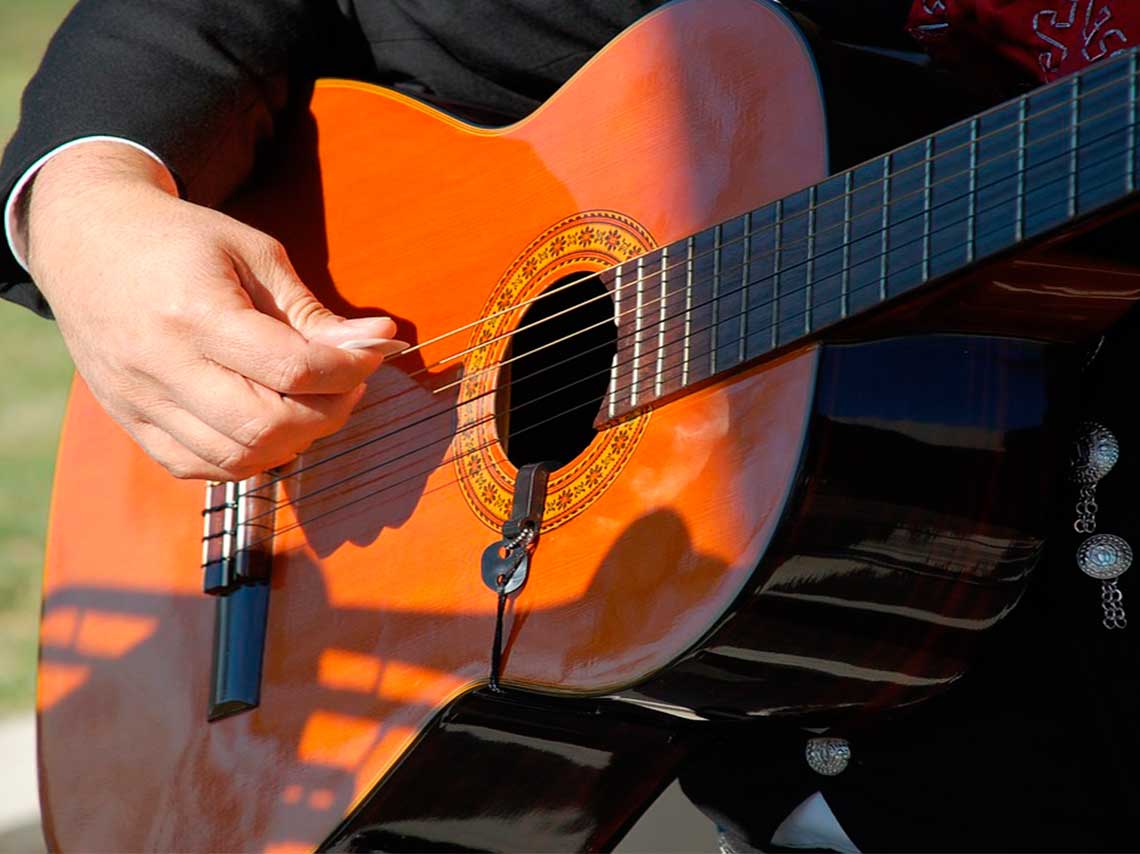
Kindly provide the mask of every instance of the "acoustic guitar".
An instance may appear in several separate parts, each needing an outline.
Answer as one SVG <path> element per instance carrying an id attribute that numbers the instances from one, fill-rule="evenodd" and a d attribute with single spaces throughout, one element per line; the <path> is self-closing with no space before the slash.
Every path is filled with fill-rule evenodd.
<path id="1" fill-rule="evenodd" d="M 1060 364 L 1136 301 L 1140 276 L 1089 238 L 1127 213 L 1138 183 L 1136 53 L 1128 53 L 852 168 L 830 175 L 825 109 L 811 48 L 787 12 L 755 0 L 669 3 L 619 36 L 534 114 L 506 128 L 477 127 L 391 91 L 343 80 L 318 83 L 306 118 L 231 212 L 282 240 L 304 280 L 339 313 L 392 315 L 412 349 L 384 363 L 349 425 L 286 467 L 235 485 L 177 481 L 146 457 L 76 380 L 63 429 L 45 574 L 38 698 L 42 808 L 50 847 L 65 850 L 591 850 L 611 847 L 672 777 L 689 733 L 713 721 L 771 718 L 827 721 L 906 706 L 945 690 L 967 669 L 976 639 L 1014 608 L 1041 551 L 1051 509 L 1053 448 L 1064 427 Z"/>

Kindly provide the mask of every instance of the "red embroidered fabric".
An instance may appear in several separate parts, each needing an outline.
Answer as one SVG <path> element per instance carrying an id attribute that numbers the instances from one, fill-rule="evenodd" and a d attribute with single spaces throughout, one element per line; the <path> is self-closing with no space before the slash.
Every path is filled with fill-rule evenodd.
<path id="1" fill-rule="evenodd" d="M 996 52 L 1022 70 L 1045 83 L 1131 47 L 1140 39 L 1140 4 L 1134 0 L 915 0 L 909 16 L 908 31 L 937 59 L 951 63 L 967 61 L 983 45 Z"/>

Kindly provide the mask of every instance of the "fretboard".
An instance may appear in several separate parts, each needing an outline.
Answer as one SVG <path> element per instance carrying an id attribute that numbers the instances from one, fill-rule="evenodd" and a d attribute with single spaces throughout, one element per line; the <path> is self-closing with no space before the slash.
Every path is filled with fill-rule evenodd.
<path id="1" fill-rule="evenodd" d="M 1137 52 L 1130 51 L 683 240 L 658 249 L 603 273 L 616 302 L 618 347 L 602 417 L 613 419 L 784 346 L 1032 238 L 1049 234 L 1076 218 L 1112 205 L 1135 192 L 1137 179 Z"/>

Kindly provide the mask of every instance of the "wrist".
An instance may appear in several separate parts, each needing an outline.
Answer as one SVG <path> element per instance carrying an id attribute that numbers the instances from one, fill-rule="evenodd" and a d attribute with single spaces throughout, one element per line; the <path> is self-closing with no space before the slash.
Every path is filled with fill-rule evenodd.
<path id="1" fill-rule="evenodd" d="M 152 187 L 177 196 L 177 187 L 169 170 L 158 160 L 144 150 L 115 140 L 99 139 L 62 150 L 44 163 L 33 180 L 32 196 L 55 191 L 62 187 L 64 192 L 72 194 L 78 190 L 108 186 L 139 185 Z"/>
<path id="2" fill-rule="evenodd" d="M 146 152 L 115 141 L 92 141 L 54 154 L 32 177 L 17 200 L 12 225 L 12 237 L 18 256 L 27 259 L 28 268 L 34 272 L 38 251 L 54 243 L 53 237 L 104 219 L 120 208 L 136 205 L 153 196 L 178 196 L 177 186 L 169 170 L 158 160 Z"/>

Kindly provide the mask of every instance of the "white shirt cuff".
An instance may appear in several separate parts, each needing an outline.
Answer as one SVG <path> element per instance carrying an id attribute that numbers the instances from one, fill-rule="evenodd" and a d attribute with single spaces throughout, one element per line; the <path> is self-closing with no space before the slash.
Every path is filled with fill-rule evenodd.
<path id="1" fill-rule="evenodd" d="M 4 229 L 8 247 L 20 266 L 27 271 L 26 260 L 16 248 L 15 238 L 20 198 L 34 176 L 49 160 L 66 150 L 90 142 L 117 142 L 133 148 L 151 157 L 165 169 L 166 165 L 160 157 L 146 147 L 127 139 L 113 136 L 98 135 L 79 138 L 59 146 L 39 159 L 24 173 L 16 184 L 5 205 L 3 215 Z"/>

